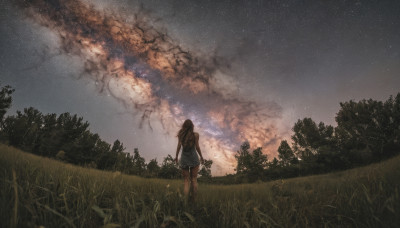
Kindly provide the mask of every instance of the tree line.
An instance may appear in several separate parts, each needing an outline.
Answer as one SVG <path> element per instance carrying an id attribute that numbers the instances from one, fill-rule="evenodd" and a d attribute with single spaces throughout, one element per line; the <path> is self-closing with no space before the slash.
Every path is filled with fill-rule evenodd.
<path id="1" fill-rule="evenodd" d="M 318 124 L 310 118 L 299 119 L 292 128 L 291 143 L 286 140 L 282 140 L 278 149 L 278 157 L 269 161 L 267 156 L 262 153 L 262 147 L 251 151 L 249 143 L 245 141 L 235 155 L 237 161 L 236 174 L 219 179 L 220 182 L 236 183 L 294 177 L 324 173 L 351 168 L 377 162 L 391 157 L 400 153 L 400 93 L 395 97 L 391 96 L 385 101 L 367 100 L 342 102 L 335 118 L 337 126 L 326 125 L 322 121 Z"/>
<path id="2" fill-rule="evenodd" d="M 123 144 L 119 140 L 115 140 L 112 145 L 101 139 L 99 135 L 91 132 L 89 129 L 89 123 L 76 115 L 72 115 L 67 112 L 59 115 L 55 114 L 44 114 L 32 107 L 26 108 L 22 111 L 17 111 L 15 115 L 4 116 L 12 104 L 12 93 L 15 91 L 9 86 L 3 86 L 0 91 L 0 140 L 1 142 L 28 152 L 42 156 L 52 158 L 77 165 L 105 170 L 118 171 L 122 173 L 136 175 L 145 177 L 174 178 L 181 178 L 181 173 L 172 156 L 168 154 L 159 165 L 157 158 L 151 159 L 147 164 L 144 158 L 140 155 L 139 151 L 136 147 L 132 153 L 127 152 Z M 206 160 L 199 173 L 203 179 L 207 179 L 211 178 L 211 170 L 212 160 Z"/>
<path id="3" fill-rule="evenodd" d="M 347 169 L 380 161 L 391 157 L 400 153 L 400 92 L 395 97 L 391 96 L 385 101 L 367 100 L 342 102 L 335 118 L 337 126 L 326 125 L 322 122 L 317 123 L 310 118 L 299 119 L 294 125 L 292 129 L 291 141 L 282 140 L 278 149 L 278 157 L 271 160 L 263 153 L 261 147 L 252 150 L 248 142 L 242 143 L 235 155 L 237 163 L 235 174 L 229 174 L 223 177 L 215 177 L 211 179 L 211 172 L 212 160 L 206 160 L 199 173 L 202 179 L 210 182 L 221 183 L 232 183 L 253 182 L 257 180 L 268 180 L 318 174 Z M 164 159 L 160 165 L 155 157 L 147 163 L 136 147 L 132 153 L 128 152 L 121 142 L 117 140 L 111 145 L 89 130 L 89 123 L 82 118 L 67 112 L 59 115 L 53 114 L 44 114 L 32 107 L 17 111 L 15 115 L 5 116 L 12 103 L 12 94 L 15 90 L 8 86 L 3 86 L 0 91 L 0 141 L 20 149 L 24 151 L 78 165 L 100 169 L 114 171 L 147 177 L 174 178 L 181 178 L 179 167 L 175 163 L 174 159 L 169 153 Z"/>

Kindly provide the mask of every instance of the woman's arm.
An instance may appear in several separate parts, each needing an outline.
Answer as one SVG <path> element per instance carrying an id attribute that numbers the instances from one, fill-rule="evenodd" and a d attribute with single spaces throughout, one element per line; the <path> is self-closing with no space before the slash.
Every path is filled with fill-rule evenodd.
<path id="1" fill-rule="evenodd" d="M 202 163 L 203 165 L 204 161 L 201 151 L 199 144 L 199 135 L 196 131 L 195 136 L 196 150 L 200 156 L 201 165 Z"/>
<path id="2" fill-rule="evenodd" d="M 178 158 L 179 152 L 181 148 L 181 143 L 179 139 L 178 138 L 178 143 L 176 152 L 176 156 L 175 161 L 177 165 L 178 162 Z"/>

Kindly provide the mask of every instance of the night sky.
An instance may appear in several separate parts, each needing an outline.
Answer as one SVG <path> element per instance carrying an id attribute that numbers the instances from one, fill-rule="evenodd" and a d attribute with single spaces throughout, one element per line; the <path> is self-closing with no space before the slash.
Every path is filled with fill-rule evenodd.
<path id="1" fill-rule="evenodd" d="M 30 5 L 18 0 L 12 1 L 0 0 L 0 83 L 14 87 L 13 105 L 8 114 L 32 106 L 44 113 L 58 113 L 69 112 L 81 116 L 90 123 L 90 130 L 110 143 L 117 139 L 123 142 L 128 152 L 137 147 L 147 162 L 154 157 L 160 162 L 169 154 L 174 156 L 177 142 L 176 134 L 185 119 L 191 118 L 200 137 L 201 146 L 205 159 L 213 159 L 213 175 L 232 173 L 235 165 L 234 153 L 243 141 L 248 140 L 253 148 L 261 146 L 271 160 L 274 156 L 281 140 L 290 138 L 291 128 L 298 119 L 310 117 L 315 121 L 335 125 L 334 117 L 342 101 L 366 99 L 386 100 L 400 91 L 400 1 L 249 1 L 211 1 L 179 0 L 116 1 L 72 0 L 34 1 Z"/>

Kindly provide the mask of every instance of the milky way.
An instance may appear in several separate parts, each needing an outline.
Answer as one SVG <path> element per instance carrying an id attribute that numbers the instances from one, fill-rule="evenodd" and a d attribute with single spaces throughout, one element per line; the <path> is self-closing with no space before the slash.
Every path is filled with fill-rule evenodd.
<path id="1" fill-rule="evenodd" d="M 256 103 L 243 97 L 238 97 L 236 92 L 239 86 L 231 76 L 229 60 L 221 58 L 214 54 L 202 55 L 186 50 L 169 36 L 164 28 L 158 28 L 151 23 L 151 15 L 140 9 L 130 17 L 111 9 L 100 10 L 87 3 L 76 0 L 61 0 L 37 1 L 23 1 L 16 3 L 32 21 L 48 28 L 60 37 L 60 53 L 78 56 L 84 63 L 84 69 L 80 77 L 90 77 L 96 81 L 101 91 L 106 91 L 123 104 L 132 114 L 141 118 L 140 127 L 152 127 L 152 121 L 160 121 L 166 134 L 177 134 L 171 129 L 176 129 L 188 118 L 192 119 L 196 129 L 201 135 L 201 144 L 209 158 L 213 159 L 217 170 L 231 172 L 235 163 L 234 154 L 241 142 L 248 140 L 253 147 L 264 147 L 264 152 L 273 156 L 280 138 L 274 122 L 281 117 L 281 107 L 274 102 Z"/>

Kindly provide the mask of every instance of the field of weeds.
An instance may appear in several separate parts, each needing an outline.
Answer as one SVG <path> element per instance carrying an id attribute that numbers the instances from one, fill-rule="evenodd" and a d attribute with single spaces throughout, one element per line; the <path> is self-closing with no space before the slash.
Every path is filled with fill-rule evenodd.
<path id="1" fill-rule="evenodd" d="M 0 227 L 7 227 L 219 227 L 400 227 L 400 200 L 399 196 L 400 174 L 400 156 L 378 164 L 342 172 L 262 183 L 234 185 L 212 185 L 200 184 L 198 197 L 195 204 L 187 203 L 183 196 L 183 181 L 177 180 L 149 179 L 79 167 L 25 153 L 11 147 L 0 144 Z"/>

